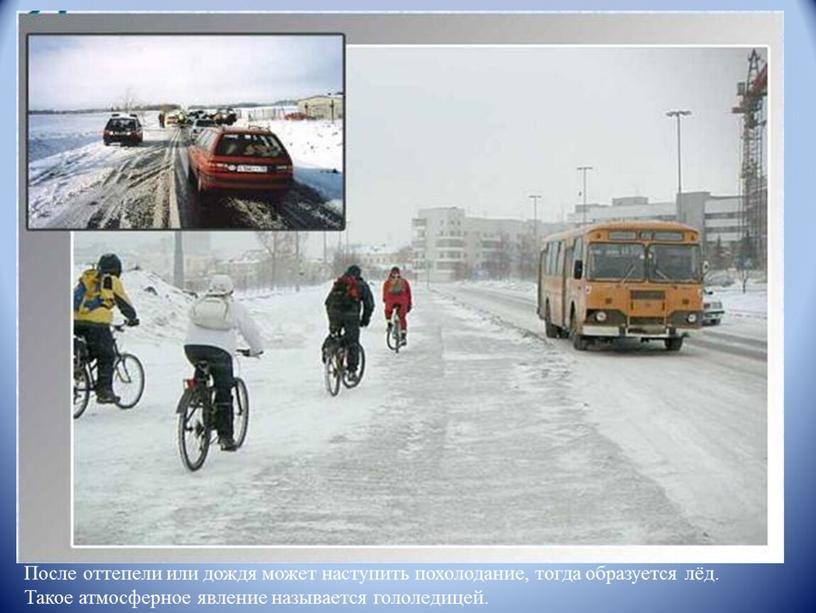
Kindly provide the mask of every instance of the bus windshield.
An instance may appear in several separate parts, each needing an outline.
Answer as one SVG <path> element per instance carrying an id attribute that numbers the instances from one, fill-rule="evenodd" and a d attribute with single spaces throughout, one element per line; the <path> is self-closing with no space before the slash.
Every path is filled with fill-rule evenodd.
<path id="1" fill-rule="evenodd" d="M 588 278 L 596 280 L 643 280 L 645 276 L 645 252 L 643 244 L 633 243 L 591 243 L 588 249 Z"/>
<path id="2" fill-rule="evenodd" d="M 657 282 L 699 282 L 701 275 L 701 259 L 699 245 L 685 245 L 653 244 L 648 248 L 649 280 Z"/>

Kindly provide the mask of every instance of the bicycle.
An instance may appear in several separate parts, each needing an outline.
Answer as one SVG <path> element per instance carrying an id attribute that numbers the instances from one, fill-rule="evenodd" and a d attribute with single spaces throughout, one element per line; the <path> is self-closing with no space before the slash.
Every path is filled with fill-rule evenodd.
<path id="1" fill-rule="evenodd" d="M 404 344 L 402 337 L 402 332 L 399 315 L 400 305 L 398 304 L 394 306 L 394 307 L 390 321 L 386 333 L 386 341 L 388 348 L 397 353 Z"/>
<path id="2" fill-rule="evenodd" d="M 196 372 L 200 372 L 204 375 L 184 380 L 185 388 L 177 406 L 178 421 L 177 425 L 178 445 L 182 463 L 191 471 L 196 471 L 203 466 L 211 444 L 216 441 L 216 406 L 214 402 L 215 389 L 211 382 L 210 366 L 205 360 L 195 364 Z M 249 403 L 246 385 L 240 377 L 233 377 L 233 388 L 235 392 L 235 404 L 233 408 L 233 423 L 234 439 L 238 449 L 242 446 L 247 435 L 249 415 Z M 251 355 L 249 349 L 238 349 L 237 353 L 247 357 Z"/>
<path id="3" fill-rule="evenodd" d="M 332 331 L 324 346 L 323 354 L 324 368 L 324 379 L 327 391 L 334 397 L 339 393 L 341 384 L 348 389 L 354 388 L 361 382 L 365 369 L 365 351 L 359 343 L 349 345 L 339 331 Z M 358 364 L 356 377 L 350 379 L 348 367 L 348 360 L 351 347 L 356 345 L 358 352 Z"/>
<path id="4" fill-rule="evenodd" d="M 139 402 L 144 390 L 145 380 L 144 369 L 139 359 L 133 354 L 120 351 L 114 334 L 113 341 L 114 357 L 112 382 L 114 395 L 119 398 L 114 404 L 121 409 L 131 409 Z M 73 367 L 73 418 L 77 419 L 86 411 L 90 398 L 90 392 L 96 392 L 98 364 L 96 359 L 90 357 L 90 351 L 84 338 L 74 336 Z M 115 333 L 123 333 L 127 324 L 112 324 L 112 328 Z"/>

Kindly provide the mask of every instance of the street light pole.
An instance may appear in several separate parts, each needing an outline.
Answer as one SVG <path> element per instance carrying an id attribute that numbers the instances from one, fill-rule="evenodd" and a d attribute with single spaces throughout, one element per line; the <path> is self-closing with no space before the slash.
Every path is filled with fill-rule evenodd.
<path id="1" fill-rule="evenodd" d="M 678 183 L 678 188 L 677 192 L 679 196 L 682 192 L 681 157 L 681 134 L 680 121 L 682 116 L 687 116 L 691 115 L 691 111 L 687 110 L 671 110 L 665 113 L 667 117 L 676 117 L 677 133 L 677 161 Z"/>
<path id="2" fill-rule="evenodd" d="M 583 206 L 582 213 L 582 224 L 585 225 L 586 223 L 586 207 L 587 203 L 586 188 L 586 174 L 588 170 L 592 170 L 594 168 L 590 166 L 580 166 L 576 169 L 581 172 L 583 176 L 582 185 Z"/>

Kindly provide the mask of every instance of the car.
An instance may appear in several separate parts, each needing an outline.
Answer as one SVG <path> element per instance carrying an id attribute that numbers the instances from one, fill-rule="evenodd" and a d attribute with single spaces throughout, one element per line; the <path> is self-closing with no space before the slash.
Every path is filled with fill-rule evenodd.
<path id="1" fill-rule="evenodd" d="M 215 128 L 216 124 L 214 120 L 210 118 L 199 118 L 194 120 L 191 126 L 190 131 L 190 136 L 194 141 L 198 136 L 204 129 L 211 128 Z"/>
<path id="2" fill-rule="evenodd" d="M 704 289 L 703 306 L 703 314 L 702 325 L 719 325 L 724 314 L 724 309 L 721 302 L 713 291 L 709 289 Z"/>
<path id="3" fill-rule="evenodd" d="M 272 193 L 282 197 L 291 187 L 293 180 L 293 167 L 291 158 L 283 144 L 274 133 L 267 129 L 257 128 L 235 128 L 222 126 L 215 129 L 204 129 L 187 149 L 188 157 L 188 177 L 201 197 L 210 191 Z"/>
<path id="4" fill-rule="evenodd" d="M 143 132 L 141 124 L 136 114 L 124 115 L 115 112 L 108 120 L 103 132 L 103 141 L 105 146 L 117 142 L 123 145 L 137 145 L 143 142 Z"/>
<path id="5" fill-rule="evenodd" d="M 220 125 L 230 125 L 234 124 L 237 120 L 237 115 L 236 111 L 232 108 L 219 108 L 215 114 L 214 113 L 213 119 Z"/>

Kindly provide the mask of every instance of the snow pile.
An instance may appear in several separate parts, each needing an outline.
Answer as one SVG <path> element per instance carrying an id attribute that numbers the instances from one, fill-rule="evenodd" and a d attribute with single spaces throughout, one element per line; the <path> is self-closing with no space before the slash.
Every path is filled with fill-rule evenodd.
<path id="1" fill-rule="evenodd" d="M 726 314 L 744 318 L 761 319 L 767 319 L 767 284 L 749 281 L 746 286 L 746 293 L 742 292 L 741 285 L 735 285 L 725 288 L 717 288 L 714 292 L 714 296 L 722 301 Z"/>
<path id="2" fill-rule="evenodd" d="M 325 121 L 249 120 L 241 117 L 236 125 L 253 125 L 271 130 L 283 143 L 293 160 L 296 180 L 314 189 L 323 196 L 338 213 L 342 214 L 343 184 L 343 122 Z"/>

